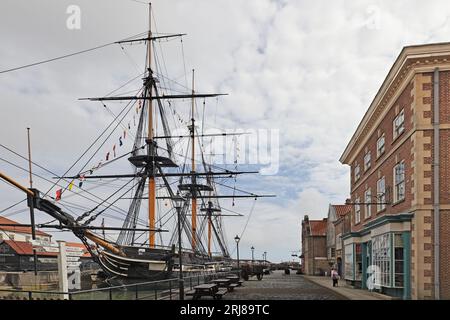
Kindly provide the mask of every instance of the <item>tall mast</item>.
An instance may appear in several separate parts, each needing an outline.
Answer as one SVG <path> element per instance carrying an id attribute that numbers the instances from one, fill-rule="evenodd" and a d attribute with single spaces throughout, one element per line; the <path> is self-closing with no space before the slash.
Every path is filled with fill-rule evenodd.
<path id="1" fill-rule="evenodd" d="M 150 98 L 148 101 L 148 142 L 148 153 L 150 157 L 154 156 L 153 133 L 153 104 L 152 100 L 153 88 L 152 56 L 152 46 L 151 15 L 152 15 L 151 8 L 151 3 L 149 3 L 149 28 L 147 50 L 147 67 L 148 71 L 147 92 Z M 149 161 L 151 173 L 149 176 L 148 188 L 149 192 L 148 202 L 149 212 L 149 229 L 154 231 L 155 227 L 155 218 L 156 216 L 155 211 L 156 195 L 154 170 L 155 170 L 154 166 L 152 161 Z M 150 248 L 155 248 L 155 232 L 149 231 L 149 242 Z"/>
<path id="2" fill-rule="evenodd" d="M 28 154 L 29 172 L 29 176 L 30 188 L 33 188 L 32 174 L 32 170 L 31 149 L 30 128 L 29 127 L 27 128 Z M 34 207 L 32 202 L 30 202 L 30 218 L 31 222 L 32 240 L 36 240 L 35 219 L 34 211 Z M 38 263 L 36 250 L 33 247 L 34 274 L 37 276 L 37 263 Z"/>
<path id="3" fill-rule="evenodd" d="M 192 179 L 192 237 L 192 248 L 195 252 L 196 244 L 196 237 L 197 215 L 197 206 L 196 191 L 197 193 L 195 176 L 193 174 Z M 190 131 L 191 135 L 192 151 L 191 160 L 192 158 L 192 173 L 195 173 L 195 122 L 194 118 L 195 112 L 194 114 L 195 108 L 195 100 L 196 99 L 192 98 L 191 115 L 191 126 Z M 195 91 L 195 71 L 193 68 L 192 73 L 192 94 L 194 97 Z"/>

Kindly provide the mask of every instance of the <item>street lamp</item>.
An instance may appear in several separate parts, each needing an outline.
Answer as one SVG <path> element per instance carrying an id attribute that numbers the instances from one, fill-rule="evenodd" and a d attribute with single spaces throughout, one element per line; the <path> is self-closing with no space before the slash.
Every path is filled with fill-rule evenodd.
<path id="1" fill-rule="evenodd" d="M 239 271 L 240 268 L 239 253 L 239 244 L 240 238 L 237 234 L 234 239 L 236 241 L 237 251 L 237 267 Z"/>
<path id="2" fill-rule="evenodd" d="M 173 204 L 177 212 L 178 226 L 178 244 L 179 266 L 179 298 L 180 300 L 184 300 L 184 284 L 182 268 L 182 248 L 181 241 L 182 237 L 181 230 L 181 210 L 183 205 L 185 201 L 185 199 L 180 196 L 178 192 L 176 196 L 172 198 Z"/>
<path id="3" fill-rule="evenodd" d="M 264 266 L 267 262 L 267 253 L 265 250 L 264 255 Z"/>
<path id="4" fill-rule="evenodd" d="M 254 262 L 254 249 L 256 249 L 252 246 L 251 248 L 252 252 L 252 262 Z"/>

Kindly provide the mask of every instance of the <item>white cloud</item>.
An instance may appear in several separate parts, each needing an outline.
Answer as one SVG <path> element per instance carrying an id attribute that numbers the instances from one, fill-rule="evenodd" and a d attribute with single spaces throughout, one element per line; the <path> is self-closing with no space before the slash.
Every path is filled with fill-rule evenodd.
<path id="1" fill-rule="evenodd" d="M 280 259 L 290 258 L 288 247 L 298 248 L 300 220 L 306 212 L 316 218 L 325 217 L 329 202 L 343 202 L 348 195 L 349 170 L 337 161 L 403 45 L 447 41 L 450 29 L 449 2 L 437 0 L 431 2 L 415 1 L 294 1 L 245 0 L 227 1 L 186 0 L 168 1 L 156 0 L 153 4 L 158 32 L 188 32 L 183 42 L 187 70 L 196 69 L 196 90 L 226 92 L 231 95 L 220 99 L 216 110 L 216 101 L 207 101 L 207 120 L 210 125 L 223 128 L 280 128 L 280 172 L 279 176 L 243 179 L 242 183 L 259 192 L 279 194 L 278 199 L 260 201 L 248 227 L 247 245 L 270 250 L 269 258 Z M 138 74 L 143 68 L 143 54 L 139 46 L 125 46 L 126 55 L 117 45 L 91 53 L 37 67 L 0 75 L 0 142 L 26 154 L 26 126 L 32 126 L 34 159 L 62 173 L 112 118 L 100 104 L 77 101 L 79 97 L 103 95 Z M 36 4 L 7 0 L 0 3 L 0 35 L 2 42 L 0 53 L 0 70 L 114 41 L 146 30 L 147 7 L 133 1 L 58 1 L 42 0 Z M 185 75 L 180 41 L 163 42 L 167 70 L 183 85 L 191 72 Z M 72 32 L 66 28 L 66 9 L 69 4 L 79 5 L 82 13 L 81 30 Z M 11 203 L 7 185 L 0 190 L 0 209 Z M 243 230 L 240 222 L 226 221 L 229 236 Z M 188 110 L 182 103 L 178 111 L 185 114 Z M 110 104 L 111 109 L 118 111 L 122 105 Z M 27 175 L 13 170 L 25 182 Z M 9 166 L 2 163 L 1 170 L 11 170 Z M 0 157 L 9 156 L 4 150 L 0 150 Z M 248 212 L 248 203 L 239 208 Z"/>

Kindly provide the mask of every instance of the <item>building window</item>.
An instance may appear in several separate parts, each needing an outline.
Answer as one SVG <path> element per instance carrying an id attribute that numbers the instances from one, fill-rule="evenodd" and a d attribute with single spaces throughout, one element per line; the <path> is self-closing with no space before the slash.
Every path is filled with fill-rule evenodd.
<path id="1" fill-rule="evenodd" d="M 394 202 L 398 202 L 405 199 L 405 165 L 404 161 L 399 162 L 394 168 Z"/>
<path id="2" fill-rule="evenodd" d="M 344 249 L 345 255 L 345 268 L 344 273 L 345 271 L 345 279 L 352 280 L 354 280 L 354 270 L 353 251 L 353 244 L 348 244 L 350 245 L 346 245 Z"/>
<path id="3" fill-rule="evenodd" d="M 385 135 L 383 134 L 377 141 L 377 158 L 384 154 L 385 148 Z"/>
<path id="4" fill-rule="evenodd" d="M 355 203 L 355 224 L 361 223 L 360 222 L 361 218 L 360 205 L 360 198 L 357 198 L 355 201 L 356 205 Z"/>
<path id="5" fill-rule="evenodd" d="M 399 135 L 403 133 L 405 128 L 404 127 L 404 110 L 402 109 L 398 115 L 396 117 L 393 122 L 393 139 L 396 139 Z"/>
<path id="6" fill-rule="evenodd" d="M 357 164 L 354 169 L 354 177 L 355 181 L 359 180 L 360 176 L 360 166 Z"/>
<path id="7" fill-rule="evenodd" d="M 379 212 L 385 209 L 386 207 L 386 203 L 385 205 L 386 200 L 386 196 L 385 181 L 385 177 L 381 177 L 377 182 L 377 212 Z"/>
<path id="8" fill-rule="evenodd" d="M 371 189 L 369 188 L 365 193 L 365 219 L 369 218 L 371 215 L 371 201 L 372 203 Z"/>
<path id="9" fill-rule="evenodd" d="M 371 153 L 370 151 L 366 153 L 364 157 L 364 171 L 367 171 L 371 166 Z"/>
<path id="10" fill-rule="evenodd" d="M 390 232 L 382 235 L 374 237 L 372 244 L 372 255 L 373 259 L 372 263 L 376 266 L 375 283 L 376 285 L 387 286 L 391 286 L 391 261 L 390 238 Z"/>
<path id="11" fill-rule="evenodd" d="M 394 234 L 394 286 L 397 287 L 403 287 L 404 285 L 404 271 L 403 267 L 404 263 L 404 249 L 403 238 L 402 234 Z"/>

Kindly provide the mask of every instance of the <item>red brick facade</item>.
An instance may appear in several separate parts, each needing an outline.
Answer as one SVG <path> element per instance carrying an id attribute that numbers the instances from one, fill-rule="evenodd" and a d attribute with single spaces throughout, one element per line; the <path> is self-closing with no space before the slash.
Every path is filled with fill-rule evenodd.
<path id="1" fill-rule="evenodd" d="M 410 224 L 403 222 L 401 232 L 411 233 L 410 266 L 411 298 L 416 299 L 431 299 L 435 298 L 450 299 L 450 280 L 449 276 L 450 254 L 450 118 L 450 44 L 438 44 L 405 48 L 395 63 L 341 158 L 341 162 L 351 166 L 351 202 L 365 202 L 364 193 L 370 187 L 373 202 L 376 202 L 377 182 L 380 177 L 384 177 L 387 190 L 386 200 L 389 204 L 379 213 L 375 204 L 371 206 L 371 216 L 365 219 L 365 205 L 361 205 L 361 220 L 358 224 L 355 219 L 355 205 L 352 211 L 352 232 L 368 232 L 373 226 L 373 221 L 382 221 L 381 217 L 408 214 L 412 216 Z M 435 181 L 434 170 L 436 158 L 434 140 L 434 86 L 433 82 L 436 68 L 439 79 L 439 196 L 438 202 L 440 219 L 439 258 L 439 292 L 436 292 L 435 262 L 434 219 L 435 213 L 433 205 L 435 201 L 434 188 Z M 405 199 L 398 202 L 394 202 L 394 166 L 401 161 L 405 163 Z M 397 137 L 393 138 L 393 121 L 403 109 L 404 115 L 404 131 Z M 384 134 L 385 140 L 385 149 L 383 154 L 377 159 L 377 139 Z M 364 158 L 367 152 L 371 153 L 371 168 L 364 171 Z M 360 178 L 355 181 L 355 168 L 358 163 L 360 170 Z M 399 224 L 384 228 L 394 230 Z M 433 53 L 433 59 L 429 58 Z"/>

